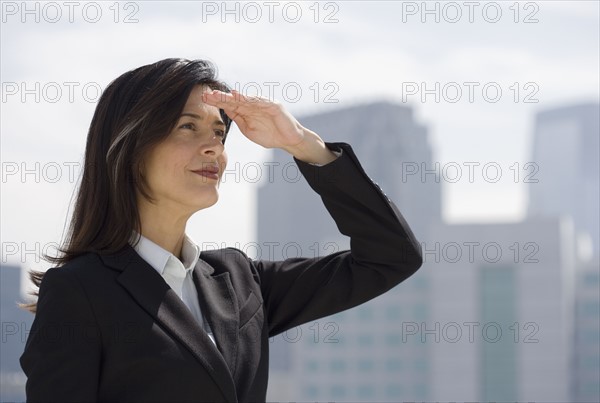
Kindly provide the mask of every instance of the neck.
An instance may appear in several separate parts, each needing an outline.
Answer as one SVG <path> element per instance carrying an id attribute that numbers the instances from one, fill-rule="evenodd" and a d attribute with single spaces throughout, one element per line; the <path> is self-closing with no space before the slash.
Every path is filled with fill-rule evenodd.
<path id="1" fill-rule="evenodd" d="M 140 215 L 141 225 L 141 235 L 142 235 L 171 253 L 181 259 L 181 253 L 187 220 L 192 215 L 183 213 L 167 206 L 163 206 L 152 204 L 145 200 L 138 200 L 138 210 Z"/>

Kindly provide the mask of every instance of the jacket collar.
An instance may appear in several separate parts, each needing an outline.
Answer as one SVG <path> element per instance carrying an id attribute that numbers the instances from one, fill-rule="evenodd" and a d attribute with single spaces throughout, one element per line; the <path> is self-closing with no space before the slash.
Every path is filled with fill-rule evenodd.
<path id="1" fill-rule="evenodd" d="M 202 312 L 210 324 L 217 346 L 216 347 L 185 305 L 159 274 L 128 244 L 118 252 L 99 256 L 106 266 L 121 272 L 117 280 L 132 296 L 134 300 L 191 352 L 196 359 L 205 367 L 228 401 L 237 401 L 232 373 L 235 369 L 238 343 L 239 315 L 231 281 L 228 272 L 215 275 L 215 269 L 203 260 L 199 260 L 193 272 L 193 279 L 198 292 Z"/>
<path id="2" fill-rule="evenodd" d="M 193 269 L 196 265 L 200 256 L 200 249 L 192 239 L 186 234 L 184 234 L 181 252 L 181 259 L 144 236 L 132 230 L 132 236 L 129 243 L 140 256 L 162 275 L 169 259 L 176 259 L 180 261 L 185 271 L 187 272 Z"/>

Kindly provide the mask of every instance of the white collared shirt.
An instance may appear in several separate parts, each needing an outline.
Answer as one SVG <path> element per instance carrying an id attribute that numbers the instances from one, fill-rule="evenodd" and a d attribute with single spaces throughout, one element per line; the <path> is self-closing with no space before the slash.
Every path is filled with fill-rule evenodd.
<path id="1" fill-rule="evenodd" d="M 136 246 L 132 244 L 138 232 L 134 231 L 130 243 L 137 253 L 158 272 L 184 303 L 201 326 L 205 330 L 212 341 L 216 344 L 213 334 L 208 323 L 204 318 L 201 312 L 197 291 L 193 281 L 192 273 L 198 262 L 201 250 L 185 233 L 181 253 L 183 262 L 171 253 L 142 235 L 140 235 L 140 239 Z"/>

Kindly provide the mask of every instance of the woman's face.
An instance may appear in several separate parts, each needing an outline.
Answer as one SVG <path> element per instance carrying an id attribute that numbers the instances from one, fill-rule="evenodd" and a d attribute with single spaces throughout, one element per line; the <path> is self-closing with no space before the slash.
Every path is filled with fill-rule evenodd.
<path id="1" fill-rule="evenodd" d="M 225 133 L 225 126 L 217 107 L 208 105 L 202 102 L 202 93 L 211 89 L 207 87 L 198 85 L 192 91 L 174 128 L 164 140 L 150 151 L 143 164 L 143 173 L 147 181 L 150 193 L 159 207 L 192 213 L 215 204 L 218 199 L 218 187 L 227 163 L 227 157 L 222 143 Z"/>

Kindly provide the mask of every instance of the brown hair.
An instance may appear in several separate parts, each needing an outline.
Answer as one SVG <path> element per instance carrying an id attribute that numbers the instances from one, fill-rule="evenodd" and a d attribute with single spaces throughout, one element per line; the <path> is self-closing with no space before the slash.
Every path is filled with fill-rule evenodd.
<path id="1" fill-rule="evenodd" d="M 101 96 L 96 107 L 88 133 L 82 174 L 67 235 L 55 258 L 44 253 L 44 259 L 57 265 L 63 265 L 76 257 L 89 252 L 102 253 L 113 253 L 123 248 L 129 241 L 133 230 L 141 233 L 140 220 L 136 202 L 136 189 L 144 197 L 150 200 L 145 180 L 141 173 L 144 156 L 170 133 L 177 121 L 193 88 L 197 85 L 205 85 L 213 89 L 229 92 L 229 87 L 217 79 L 216 67 L 209 61 L 170 58 L 140 67 L 125 73 L 110 83 Z M 45 272 L 30 270 L 29 277 L 38 289 Z M 19 304 L 21 307 L 35 313 L 37 302 Z M 228 133 L 232 120 L 220 109 Z M 39 296 L 35 290 L 32 295 Z"/>

